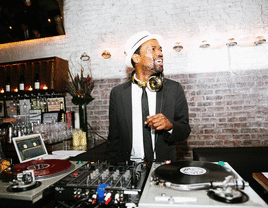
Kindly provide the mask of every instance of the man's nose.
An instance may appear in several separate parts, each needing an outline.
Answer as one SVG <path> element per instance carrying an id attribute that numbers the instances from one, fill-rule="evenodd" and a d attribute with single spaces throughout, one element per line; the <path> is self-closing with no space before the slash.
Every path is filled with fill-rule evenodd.
<path id="1" fill-rule="evenodd" d="M 163 54 L 161 50 L 159 50 L 158 49 L 157 54 L 159 57 L 163 57 Z"/>

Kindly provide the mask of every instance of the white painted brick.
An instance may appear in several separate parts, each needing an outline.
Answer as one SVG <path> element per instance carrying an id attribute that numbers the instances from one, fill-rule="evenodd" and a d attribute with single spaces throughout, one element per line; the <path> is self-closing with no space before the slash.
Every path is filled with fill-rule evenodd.
<path id="1" fill-rule="evenodd" d="M 220 47 L 225 48 L 226 39 L 233 35 L 237 35 L 238 39 L 253 38 L 238 51 L 242 56 L 247 57 L 246 64 L 234 54 L 222 53 L 222 60 L 232 60 L 231 66 L 232 70 L 246 69 L 247 67 L 264 69 L 268 67 L 267 59 L 268 49 L 267 44 L 254 48 L 254 52 L 251 53 L 255 36 L 262 35 L 267 39 L 268 35 L 268 1 L 264 0 L 193 0 L 186 1 L 168 0 L 149 0 L 145 1 L 139 0 L 135 1 L 127 0 L 65 0 L 64 13 L 66 36 L 57 39 L 51 38 L 50 41 L 41 41 L 34 45 L 29 41 L 23 43 L 0 45 L 0 62 L 4 62 L 44 57 L 54 55 L 68 60 L 73 52 L 81 55 L 85 51 L 89 52 L 92 60 L 92 71 L 96 78 L 122 77 L 126 77 L 123 51 L 126 40 L 133 34 L 142 30 L 147 30 L 151 32 L 161 34 L 169 43 L 168 47 L 169 51 L 165 56 L 166 73 L 174 74 L 178 72 L 172 68 L 183 62 L 184 64 L 182 68 L 183 73 L 191 73 L 202 70 L 229 70 L 228 67 L 218 67 L 217 63 L 211 62 L 207 68 L 199 65 L 195 60 L 191 54 L 197 50 L 202 39 L 214 37 L 218 42 L 222 41 Z M 183 51 L 184 56 L 178 56 L 172 49 L 174 43 L 180 38 L 185 44 Z M 113 51 L 112 58 L 108 60 L 103 60 L 101 56 L 102 51 L 107 48 Z M 215 48 L 211 47 L 215 54 L 218 53 Z M 266 54 L 263 56 L 254 56 L 261 53 Z M 204 61 L 208 58 L 204 56 Z M 212 46 L 216 44 L 212 42 Z M 27 49 L 27 53 L 23 52 Z"/>

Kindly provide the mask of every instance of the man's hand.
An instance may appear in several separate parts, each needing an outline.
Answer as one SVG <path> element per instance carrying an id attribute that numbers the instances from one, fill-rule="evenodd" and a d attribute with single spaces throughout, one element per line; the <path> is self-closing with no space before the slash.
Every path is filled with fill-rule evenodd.
<path id="1" fill-rule="evenodd" d="M 145 124 L 148 124 L 148 126 L 154 129 L 159 130 L 164 130 L 169 131 L 171 128 L 172 130 L 173 124 L 161 113 L 155 115 L 150 117 L 151 116 L 147 116 L 147 120 L 146 120 Z"/>

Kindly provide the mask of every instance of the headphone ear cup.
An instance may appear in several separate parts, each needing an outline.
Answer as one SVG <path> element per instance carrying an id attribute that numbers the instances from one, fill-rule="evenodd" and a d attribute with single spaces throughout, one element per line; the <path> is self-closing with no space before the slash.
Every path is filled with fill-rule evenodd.
<path id="1" fill-rule="evenodd" d="M 138 85 L 138 86 L 142 87 L 146 86 L 150 91 L 155 92 L 160 91 L 162 88 L 163 78 L 163 74 L 161 73 L 153 74 L 146 82 L 142 82 L 136 79 L 135 76 L 135 72 L 136 71 L 132 72 L 132 76 L 131 78 L 133 83 Z"/>
<path id="2" fill-rule="evenodd" d="M 149 78 L 147 82 L 147 86 L 150 91 L 156 92 L 161 90 L 162 88 L 163 77 L 162 74 L 156 74 L 154 75 L 153 75 Z"/>

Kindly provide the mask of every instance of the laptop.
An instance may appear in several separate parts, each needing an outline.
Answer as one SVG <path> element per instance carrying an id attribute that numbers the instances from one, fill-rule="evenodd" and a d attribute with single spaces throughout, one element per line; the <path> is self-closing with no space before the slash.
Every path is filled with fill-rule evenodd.
<path id="1" fill-rule="evenodd" d="M 64 154 L 48 154 L 45 144 L 41 135 L 42 134 L 30 134 L 32 135 L 28 135 L 20 137 L 16 137 L 12 138 L 15 149 L 19 159 L 20 163 L 27 162 L 32 160 L 51 159 L 68 159 L 69 157 L 68 155 Z"/>

